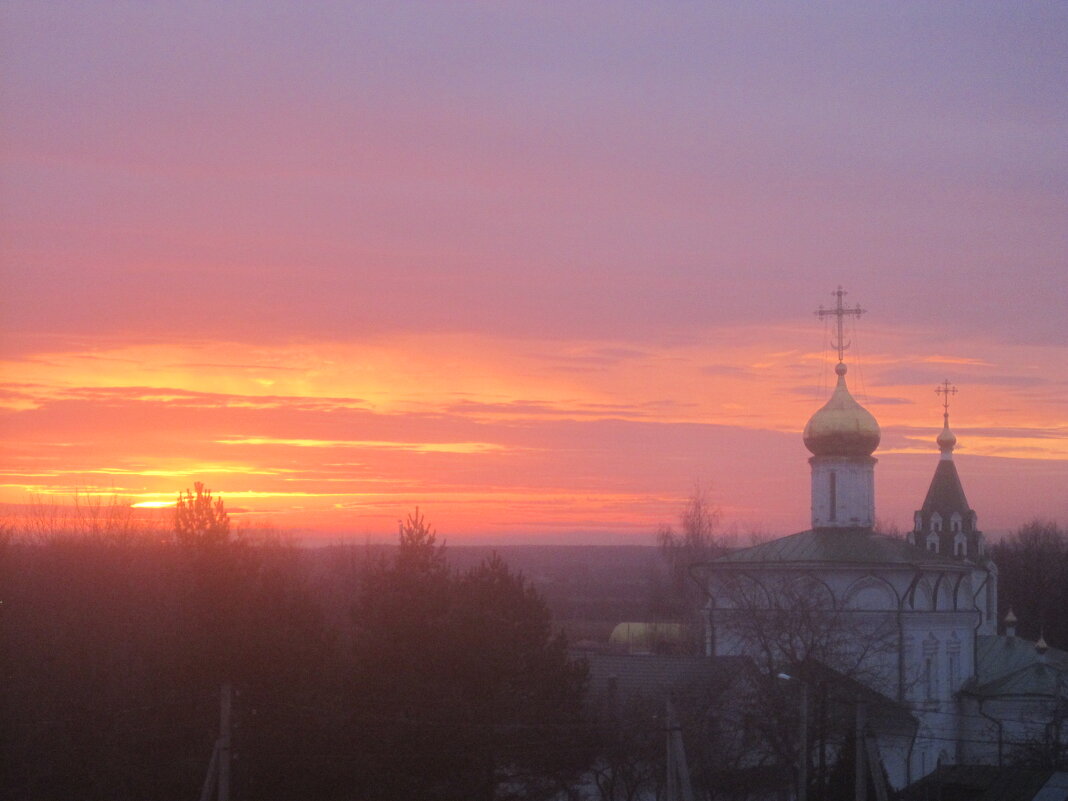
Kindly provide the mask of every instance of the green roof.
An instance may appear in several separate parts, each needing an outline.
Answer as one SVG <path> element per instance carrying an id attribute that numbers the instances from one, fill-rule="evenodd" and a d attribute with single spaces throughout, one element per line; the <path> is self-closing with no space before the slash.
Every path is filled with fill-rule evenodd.
<path id="1" fill-rule="evenodd" d="M 1007 696 L 1034 696 L 1068 698 L 1068 653 L 1051 647 L 1043 654 L 1038 651 L 1034 643 L 1021 638 L 996 635 L 979 635 L 976 644 L 976 680 L 974 685 L 965 690 L 970 694 L 988 697 Z"/>
<path id="2" fill-rule="evenodd" d="M 711 566 L 722 566 L 752 564 L 800 564 L 829 563 L 842 564 L 930 566 L 960 570 L 970 569 L 971 565 L 919 548 L 903 539 L 874 532 L 870 527 L 822 528 L 805 531 L 729 553 L 712 561 Z"/>

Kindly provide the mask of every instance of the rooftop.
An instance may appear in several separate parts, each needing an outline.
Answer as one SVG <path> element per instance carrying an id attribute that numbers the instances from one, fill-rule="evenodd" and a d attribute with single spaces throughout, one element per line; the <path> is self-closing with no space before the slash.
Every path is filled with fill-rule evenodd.
<path id="1" fill-rule="evenodd" d="M 712 565 L 750 564 L 754 563 L 769 564 L 829 564 L 852 565 L 889 564 L 951 567 L 956 570 L 969 569 L 966 564 L 915 546 L 900 538 L 877 533 L 869 527 L 853 528 L 824 528 L 808 530 L 732 552 L 713 560 Z"/>

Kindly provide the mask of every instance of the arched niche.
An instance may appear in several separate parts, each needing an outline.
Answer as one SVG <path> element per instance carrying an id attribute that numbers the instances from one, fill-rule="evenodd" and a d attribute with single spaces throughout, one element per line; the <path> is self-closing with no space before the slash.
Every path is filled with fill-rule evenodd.
<path id="1" fill-rule="evenodd" d="M 954 609 L 954 589 L 953 582 L 946 578 L 939 581 L 938 585 L 935 610 L 940 611 L 948 611 Z"/>
<path id="2" fill-rule="evenodd" d="M 910 595 L 909 602 L 911 607 L 916 610 L 929 611 L 933 609 L 933 601 L 934 595 L 933 590 L 928 579 L 924 578 L 919 581 L 914 587 Z"/>
<path id="3" fill-rule="evenodd" d="M 805 573 L 786 578 L 784 582 L 784 597 L 803 600 L 814 608 L 820 608 L 830 610 L 835 609 L 838 603 L 836 595 L 825 581 L 813 574 Z"/>
<path id="4" fill-rule="evenodd" d="M 854 582 L 847 590 L 845 594 L 845 607 L 850 609 L 859 610 L 877 611 L 898 610 L 899 599 L 892 585 L 884 579 L 874 576 L 866 576 Z"/>
<path id="5" fill-rule="evenodd" d="M 715 573 L 709 583 L 709 590 L 715 601 L 715 607 L 722 610 L 733 609 L 765 609 L 774 607 L 773 592 L 759 576 L 748 572 L 731 570 Z"/>
<path id="6" fill-rule="evenodd" d="M 974 594 L 972 590 L 972 582 L 969 574 L 964 574 L 959 577 L 955 583 L 955 599 L 953 608 L 959 610 L 971 609 L 974 608 L 975 602 Z"/>

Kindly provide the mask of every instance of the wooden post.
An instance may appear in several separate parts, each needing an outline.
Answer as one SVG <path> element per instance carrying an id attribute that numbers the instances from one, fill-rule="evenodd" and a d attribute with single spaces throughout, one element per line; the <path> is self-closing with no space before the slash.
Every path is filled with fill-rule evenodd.
<path id="1" fill-rule="evenodd" d="M 210 801 L 212 787 L 217 783 L 218 758 L 219 754 L 219 742 L 217 739 L 213 747 L 212 753 L 200 796 L 200 801 Z"/>
<path id="2" fill-rule="evenodd" d="M 800 706 L 799 739 L 798 782 L 798 788 L 797 797 L 798 801 L 807 801 L 808 766 L 809 748 L 808 722 L 809 711 L 808 684 L 803 678 L 800 682 Z"/>
<path id="3" fill-rule="evenodd" d="M 855 801 L 867 801 L 867 772 L 865 748 L 866 710 L 864 703 L 857 697 L 856 704 L 855 747 Z"/>
<path id="4" fill-rule="evenodd" d="M 669 801 L 694 801 L 694 797 L 682 738 L 681 727 L 669 698 L 666 702 L 667 732 L 667 781 L 665 798 Z"/>
<path id="5" fill-rule="evenodd" d="M 222 685 L 220 703 L 220 723 L 218 765 L 218 788 L 217 801 L 230 801 L 231 745 L 232 685 L 228 682 Z"/>

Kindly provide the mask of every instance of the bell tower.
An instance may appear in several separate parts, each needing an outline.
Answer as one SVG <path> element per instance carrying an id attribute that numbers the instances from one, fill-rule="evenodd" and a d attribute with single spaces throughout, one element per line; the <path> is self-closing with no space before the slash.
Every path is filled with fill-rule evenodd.
<path id="1" fill-rule="evenodd" d="M 909 541 L 922 548 L 947 556 L 981 562 L 984 553 L 983 536 L 977 525 L 977 516 L 968 503 L 952 456 L 958 440 L 949 427 L 949 411 L 950 399 L 958 390 L 947 380 L 934 390 L 942 397 L 943 413 L 943 428 L 936 439 L 941 455 L 922 507 L 915 512 L 913 529 L 908 536 Z"/>
<path id="2" fill-rule="evenodd" d="M 844 353 L 850 343 L 844 340 L 843 323 L 847 316 L 859 317 L 865 311 L 858 306 L 847 309 L 843 303 L 844 291 L 839 286 L 834 294 L 837 303 L 833 309 L 820 309 L 815 313 L 821 318 L 832 316 L 836 318 L 837 338 L 833 345 L 838 350 L 837 384 L 831 397 L 808 421 L 803 436 L 805 445 L 813 455 L 809 460 L 811 468 L 811 523 L 813 529 L 830 528 L 871 528 L 874 524 L 874 466 L 877 460 L 871 455 L 879 444 L 881 433 L 875 417 L 853 398 L 846 384 L 847 367 L 844 361 Z"/>

